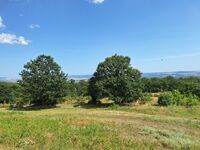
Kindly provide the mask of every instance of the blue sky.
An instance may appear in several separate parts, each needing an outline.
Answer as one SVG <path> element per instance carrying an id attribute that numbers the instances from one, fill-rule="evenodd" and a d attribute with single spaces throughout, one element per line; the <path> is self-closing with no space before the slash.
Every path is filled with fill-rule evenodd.
<path id="1" fill-rule="evenodd" d="M 61 66 L 64 72 L 70 75 L 79 74 L 92 74 L 95 70 L 98 63 L 106 57 L 116 54 L 131 56 L 132 62 L 132 66 L 144 72 L 200 70 L 200 0 L 0 0 L 0 77 L 18 78 L 18 73 L 22 70 L 25 63 L 41 54 L 52 55 Z"/>

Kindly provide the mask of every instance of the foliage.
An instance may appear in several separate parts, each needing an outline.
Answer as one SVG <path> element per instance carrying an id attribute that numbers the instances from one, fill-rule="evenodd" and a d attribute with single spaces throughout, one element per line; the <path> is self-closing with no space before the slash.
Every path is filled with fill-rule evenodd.
<path id="1" fill-rule="evenodd" d="M 112 100 L 116 103 L 128 103 L 134 101 L 135 101 L 141 97 L 142 91 L 140 80 L 141 74 L 138 70 L 134 69 L 130 66 L 130 61 L 131 61 L 129 57 L 115 55 L 113 56 L 105 59 L 105 61 L 100 63 L 98 66 L 96 71 L 93 76 L 89 81 L 89 86 L 88 90 L 90 95 L 92 98 L 92 102 L 95 103 L 99 102 L 100 99 L 103 98 L 107 97 Z"/>
<path id="2" fill-rule="evenodd" d="M 67 86 L 66 90 L 67 92 L 67 96 L 74 97 L 77 95 L 76 82 L 77 81 L 70 79 L 72 80 L 68 80 L 67 82 Z"/>
<path id="3" fill-rule="evenodd" d="M 195 95 L 199 97 L 200 97 L 200 78 L 194 77 L 191 77 L 187 78 L 180 78 L 178 81 L 178 85 L 177 89 L 182 93 L 184 94 L 191 95 L 189 94 Z"/>
<path id="4" fill-rule="evenodd" d="M 88 96 L 88 81 L 84 80 L 76 81 L 72 79 L 68 81 L 67 86 L 67 96 L 75 97 L 80 96 Z"/>
<path id="5" fill-rule="evenodd" d="M 154 93 L 168 91 L 172 91 L 176 89 L 177 89 L 178 85 L 178 83 L 179 79 L 169 76 L 168 77 L 162 78 L 144 78 L 143 77 L 142 82 L 144 86 L 143 91 L 146 92 Z"/>
<path id="6" fill-rule="evenodd" d="M 18 84 L 14 83 L 10 83 L 0 82 L 0 103 L 14 103 L 14 102 L 20 95 L 20 88 Z"/>
<path id="7" fill-rule="evenodd" d="M 148 93 L 144 93 L 141 98 L 139 102 L 142 104 L 145 104 L 150 102 L 153 101 L 152 95 Z"/>
<path id="8" fill-rule="evenodd" d="M 186 105 L 188 107 L 190 107 L 198 104 L 200 100 L 199 97 L 195 96 L 196 95 L 192 95 L 190 94 L 186 99 L 185 103 L 183 104 Z"/>
<path id="9" fill-rule="evenodd" d="M 159 96 L 158 103 L 160 106 L 165 106 L 172 105 L 173 96 L 171 92 L 167 92 L 167 93 L 162 94 Z"/>
<path id="10" fill-rule="evenodd" d="M 197 105 L 198 101 L 198 97 L 190 95 L 188 96 L 182 94 L 178 91 L 174 91 L 172 92 L 167 92 L 160 95 L 158 100 L 158 104 L 161 106 L 167 106 L 172 105 L 181 106 L 185 106 L 189 107 L 192 106 Z"/>
<path id="11" fill-rule="evenodd" d="M 77 95 L 80 96 L 88 96 L 88 81 L 84 80 L 81 80 L 76 83 Z"/>
<path id="12" fill-rule="evenodd" d="M 169 76 L 170 77 L 160 78 L 142 78 L 143 90 L 143 92 L 155 93 L 158 92 L 172 91 L 177 90 L 181 92 L 181 93 L 189 96 L 190 95 L 195 95 L 199 97 L 200 97 L 200 78 L 196 77 L 178 78 L 171 77 Z"/>
<path id="13" fill-rule="evenodd" d="M 6 86 L 2 85 L 1 87 L 0 85 L 0 103 L 9 103 L 13 101 L 14 99 L 12 92 L 12 90 Z"/>
<path id="14" fill-rule="evenodd" d="M 61 67 L 56 63 L 52 57 L 43 55 L 39 55 L 35 60 L 32 60 L 25 65 L 24 66 L 24 70 L 20 73 L 22 80 L 19 81 L 19 85 L 21 86 L 25 101 L 29 100 L 31 104 L 38 105 L 54 105 L 60 101 L 66 94 L 67 78 L 65 74 L 61 71 Z"/>

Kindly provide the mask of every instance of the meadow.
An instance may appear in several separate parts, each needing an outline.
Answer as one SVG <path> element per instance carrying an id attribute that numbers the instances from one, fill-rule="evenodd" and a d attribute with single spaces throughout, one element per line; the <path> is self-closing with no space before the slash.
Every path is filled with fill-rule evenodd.
<path id="1" fill-rule="evenodd" d="M 71 103 L 58 104 L 56 108 L 29 110 L 10 110 L 5 108 L 0 108 L 0 149 L 53 149 L 78 149 L 88 150 L 115 149 L 200 149 L 200 106 L 195 106 L 191 108 L 173 106 L 165 107 L 160 107 L 152 104 L 128 106 L 119 106 L 115 105 L 106 107 L 86 106 L 76 106 Z"/>

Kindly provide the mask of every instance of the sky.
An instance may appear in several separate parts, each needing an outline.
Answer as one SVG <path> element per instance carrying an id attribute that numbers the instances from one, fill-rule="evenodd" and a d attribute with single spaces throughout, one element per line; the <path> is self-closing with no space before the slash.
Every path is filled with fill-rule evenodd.
<path id="1" fill-rule="evenodd" d="M 107 57 L 117 54 L 131 57 L 131 63 L 133 67 L 138 69 L 142 72 L 163 72 L 200 70 L 200 0 L 0 0 L 0 77 L 18 78 L 24 64 L 42 54 L 51 55 L 62 68 L 64 72 L 70 75 L 79 75 L 92 74 L 95 70 L 99 62 L 103 61 Z"/>

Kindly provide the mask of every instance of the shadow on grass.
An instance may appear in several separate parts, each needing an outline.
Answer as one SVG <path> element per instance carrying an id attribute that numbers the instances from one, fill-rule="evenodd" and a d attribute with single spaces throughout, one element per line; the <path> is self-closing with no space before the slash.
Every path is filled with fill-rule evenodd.
<path id="1" fill-rule="evenodd" d="M 9 110 L 18 111 L 38 111 L 48 109 L 56 108 L 60 108 L 60 106 L 36 106 L 32 105 L 30 106 L 19 107 L 15 107 L 13 106 L 8 108 Z"/>
<path id="2" fill-rule="evenodd" d="M 87 103 L 76 103 L 72 106 L 76 107 L 88 109 L 102 108 L 106 108 L 116 105 L 113 103 L 99 103 L 95 104 Z M 119 106 L 128 106 L 128 104 L 116 104 Z"/>

